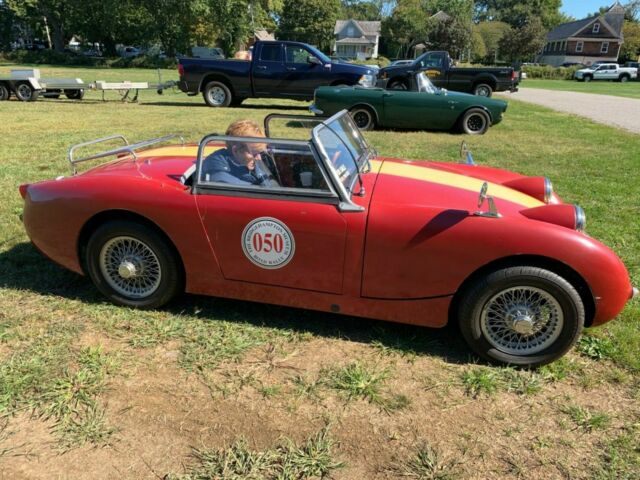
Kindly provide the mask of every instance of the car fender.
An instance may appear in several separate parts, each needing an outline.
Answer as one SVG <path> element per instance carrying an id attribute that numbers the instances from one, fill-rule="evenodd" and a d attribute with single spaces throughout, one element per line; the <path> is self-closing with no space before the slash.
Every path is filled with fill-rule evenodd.
<path id="1" fill-rule="evenodd" d="M 464 109 L 460 114 L 456 122 L 459 122 L 462 118 L 469 110 L 474 109 L 476 108 L 481 109 L 487 113 L 489 117 L 490 124 L 493 125 L 493 116 L 491 112 L 486 106 L 480 105 L 473 105 Z"/>

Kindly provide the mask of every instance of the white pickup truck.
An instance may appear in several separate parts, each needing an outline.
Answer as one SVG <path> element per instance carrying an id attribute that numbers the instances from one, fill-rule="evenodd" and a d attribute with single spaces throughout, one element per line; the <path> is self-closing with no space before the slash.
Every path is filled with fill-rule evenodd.
<path id="1" fill-rule="evenodd" d="M 621 82 L 625 82 L 638 77 L 638 69 L 636 68 L 621 67 L 615 63 L 600 63 L 589 67 L 575 71 L 575 80 L 589 82 L 593 80 L 616 80 Z"/>

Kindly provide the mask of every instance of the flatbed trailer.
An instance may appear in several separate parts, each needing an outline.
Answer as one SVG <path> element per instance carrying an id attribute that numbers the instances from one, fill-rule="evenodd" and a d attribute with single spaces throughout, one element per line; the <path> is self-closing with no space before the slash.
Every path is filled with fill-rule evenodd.
<path id="1" fill-rule="evenodd" d="M 162 94 L 164 90 L 176 86 L 177 82 L 173 81 L 162 82 L 160 74 L 158 83 L 124 81 L 118 82 L 95 81 L 87 84 L 78 78 L 41 78 L 39 69 L 12 69 L 9 77 L 0 77 L 0 101 L 7 100 L 14 94 L 19 101 L 30 102 L 36 101 L 40 96 L 47 98 L 58 98 L 64 94 L 67 98 L 81 100 L 86 90 L 102 91 L 104 100 L 104 91 L 116 91 L 120 93 L 122 100 L 137 101 L 139 90 L 156 90 L 158 94 Z M 130 97 L 131 91 L 135 93 Z"/>

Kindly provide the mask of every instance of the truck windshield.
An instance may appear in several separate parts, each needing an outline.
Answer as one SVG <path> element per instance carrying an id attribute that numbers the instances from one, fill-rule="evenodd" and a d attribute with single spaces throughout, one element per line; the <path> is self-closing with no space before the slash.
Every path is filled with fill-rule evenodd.
<path id="1" fill-rule="evenodd" d="M 331 63 L 331 59 L 315 47 L 308 45 L 308 49 L 324 63 L 326 64 Z"/>
<path id="2" fill-rule="evenodd" d="M 314 130 L 314 138 L 320 151 L 328 160 L 327 165 L 333 172 L 335 176 L 342 184 L 347 192 L 351 192 L 354 184 L 358 177 L 359 172 L 368 161 L 371 150 L 369 148 L 361 133 L 347 112 L 342 111 L 327 121 L 318 126 Z"/>

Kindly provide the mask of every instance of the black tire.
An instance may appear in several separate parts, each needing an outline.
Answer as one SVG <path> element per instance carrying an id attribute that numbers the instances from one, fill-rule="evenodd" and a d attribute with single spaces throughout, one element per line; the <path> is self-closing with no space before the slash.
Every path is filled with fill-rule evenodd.
<path id="1" fill-rule="evenodd" d="M 472 135 L 482 135 L 486 133 L 491 125 L 491 120 L 489 114 L 481 108 L 472 108 L 468 110 L 461 116 L 459 125 L 461 132 Z"/>
<path id="2" fill-rule="evenodd" d="M 483 83 L 479 83 L 474 86 L 473 93 L 474 95 L 481 96 L 489 98 L 492 96 L 493 92 L 493 88 L 489 84 Z"/>
<path id="3" fill-rule="evenodd" d="M 31 102 L 36 101 L 39 95 L 40 91 L 33 88 L 29 82 L 18 82 L 15 87 L 15 94 L 18 100 L 25 102 Z"/>
<path id="4" fill-rule="evenodd" d="M 528 367 L 535 367 L 549 363 L 563 356 L 577 341 L 583 329 L 585 318 L 584 306 L 578 292 L 567 280 L 548 270 L 530 266 L 504 268 L 489 274 L 472 284 L 462 295 L 457 314 L 457 321 L 466 342 L 479 356 L 491 362 Z M 534 319 L 541 313 L 548 312 L 547 325 L 538 326 Z M 524 298 L 517 295 L 524 292 Z"/>
<path id="5" fill-rule="evenodd" d="M 84 97 L 85 92 L 84 89 L 67 89 L 65 90 L 64 91 L 65 95 L 68 99 L 77 100 L 82 100 Z"/>
<path id="6" fill-rule="evenodd" d="M 388 89 L 393 90 L 409 90 L 409 87 L 406 81 L 402 80 L 394 80 L 389 83 L 388 88 Z"/>
<path id="7" fill-rule="evenodd" d="M 0 83 L 0 101 L 4 101 L 9 100 L 11 93 L 8 87 L 4 84 Z"/>
<path id="8" fill-rule="evenodd" d="M 629 81 L 630 80 L 630 76 L 626 74 L 624 74 L 620 76 L 619 80 L 621 83 L 625 83 Z"/>
<path id="9" fill-rule="evenodd" d="M 224 83 L 217 81 L 212 81 L 207 83 L 203 91 L 203 96 L 206 104 L 212 107 L 227 107 L 232 103 L 233 97 L 228 87 Z"/>
<path id="10" fill-rule="evenodd" d="M 109 222 L 99 226 L 91 236 L 87 245 L 85 263 L 88 274 L 100 292 L 115 304 L 142 309 L 151 309 L 160 307 L 168 302 L 184 289 L 183 271 L 179 257 L 164 238 L 153 229 L 138 223 L 123 220 Z M 139 248 L 136 254 L 127 254 L 127 248 L 131 249 L 135 246 Z M 133 288 L 144 289 L 139 292 L 126 292 Z M 140 275 L 145 269 L 149 272 L 146 276 Z M 135 282 L 129 280 L 136 277 Z"/>
<path id="11" fill-rule="evenodd" d="M 363 106 L 357 106 L 350 109 L 349 111 L 352 118 L 359 129 L 365 131 L 369 131 L 375 129 L 376 125 L 376 117 L 374 112 L 369 107 Z"/>
<path id="12" fill-rule="evenodd" d="M 586 82 L 587 83 L 592 81 L 593 77 L 590 75 L 585 75 L 584 78 L 584 82 Z"/>

